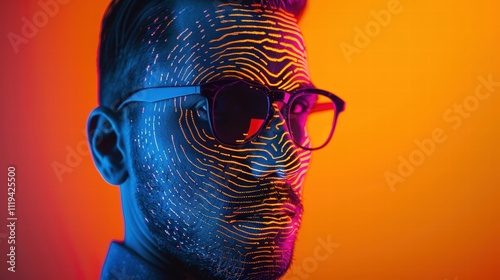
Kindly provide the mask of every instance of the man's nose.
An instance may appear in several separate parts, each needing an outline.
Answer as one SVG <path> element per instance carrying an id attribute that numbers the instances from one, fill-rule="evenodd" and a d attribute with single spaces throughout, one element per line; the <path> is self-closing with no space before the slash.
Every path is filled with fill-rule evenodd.
<path id="1" fill-rule="evenodd" d="M 302 159 L 310 153 L 299 148 L 295 145 L 288 128 L 284 117 L 280 111 L 281 106 L 277 104 L 273 104 L 272 114 L 267 124 L 260 133 L 250 144 L 252 147 L 252 155 L 247 162 L 253 176 L 257 179 L 263 178 L 281 180 L 289 180 L 295 178 L 302 168 Z"/>

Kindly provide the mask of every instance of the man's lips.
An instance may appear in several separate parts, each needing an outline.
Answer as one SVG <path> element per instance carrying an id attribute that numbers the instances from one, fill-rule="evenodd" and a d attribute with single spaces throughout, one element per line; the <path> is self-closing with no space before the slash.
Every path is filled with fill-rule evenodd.
<path id="1" fill-rule="evenodd" d="M 293 187 L 291 185 L 284 182 L 268 181 L 255 186 L 263 191 L 256 193 L 250 198 L 249 197 L 231 201 L 231 206 L 226 209 L 230 212 L 225 217 L 225 219 L 231 222 L 246 221 L 269 222 L 277 222 L 281 223 L 285 222 L 289 222 L 296 216 L 302 214 L 302 204 L 298 194 L 293 191 Z"/>
<path id="2" fill-rule="evenodd" d="M 301 213 L 301 207 L 295 205 L 290 202 L 286 202 L 266 203 L 264 202 L 260 204 L 251 205 L 247 205 L 239 208 L 235 210 L 230 214 L 224 217 L 231 222 L 245 221 L 280 222 L 286 222 L 291 220 L 297 215 Z"/>

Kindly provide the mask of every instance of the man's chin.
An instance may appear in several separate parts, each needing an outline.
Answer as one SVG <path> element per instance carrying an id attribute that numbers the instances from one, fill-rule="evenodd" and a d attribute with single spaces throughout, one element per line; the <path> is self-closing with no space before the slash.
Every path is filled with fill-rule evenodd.
<path id="1" fill-rule="evenodd" d="M 194 278 L 187 278 L 190 279 L 221 280 L 259 280 L 263 279 L 270 280 L 279 279 L 283 277 L 289 268 L 291 261 L 291 257 L 282 259 L 278 262 L 271 262 L 267 263 L 264 261 L 258 259 L 251 262 L 246 263 L 235 261 L 234 262 L 230 261 L 226 263 L 222 260 L 214 260 L 215 262 L 209 267 L 202 267 L 204 268 L 197 267 L 191 270 L 191 272 L 197 271 L 200 272 L 191 276 Z"/>
<path id="2" fill-rule="evenodd" d="M 230 242 L 209 252 L 199 252 L 196 259 L 190 259 L 187 269 L 193 279 L 225 280 L 240 279 L 264 279 L 268 280 L 279 279 L 284 276 L 290 266 L 293 254 L 295 238 L 295 234 L 285 237 L 269 238 L 257 241 L 248 239 L 238 241 L 238 243 Z"/>

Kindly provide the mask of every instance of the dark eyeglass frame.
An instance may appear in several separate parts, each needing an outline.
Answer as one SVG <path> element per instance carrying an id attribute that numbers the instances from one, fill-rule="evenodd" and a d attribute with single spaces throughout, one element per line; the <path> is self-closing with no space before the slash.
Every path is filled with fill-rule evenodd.
<path id="1" fill-rule="evenodd" d="M 192 86 L 158 87 L 146 88 L 137 90 L 130 93 L 128 98 L 116 105 L 114 109 L 117 111 L 121 110 L 126 104 L 133 102 L 146 102 L 151 103 L 184 96 L 198 94 L 203 96 L 207 99 L 209 107 L 209 122 L 211 131 L 217 141 L 231 147 L 237 147 L 249 142 L 256 138 L 268 124 L 269 120 L 274 113 L 273 102 L 280 102 L 285 104 L 284 109 L 285 122 L 290 130 L 290 114 L 288 105 L 297 97 L 303 94 L 316 94 L 324 96 L 332 100 L 333 104 L 336 108 L 332 108 L 329 103 L 316 103 L 309 114 L 334 109 L 334 118 L 328 139 L 321 146 L 312 148 L 303 146 L 297 142 L 294 136 L 290 132 L 293 142 L 299 147 L 306 150 L 317 150 L 326 146 L 330 141 L 334 132 L 339 114 L 345 110 L 345 103 L 341 98 L 330 92 L 312 87 L 301 88 L 289 92 L 277 90 L 271 90 L 266 86 L 259 83 L 243 80 L 236 79 L 232 80 L 224 79 L 205 83 L 200 85 Z M 214 123 L 214 101 L 220 90 L 229 86 L 233 85 L 243 83 L 251 87 L 254 87 L 260 90 L 267 96 L 268 110 L 267 115 L 262 125 L 259 129 L 253 136 L 241 143 L 237 144 L 223 142 L 217 134 Z"/>

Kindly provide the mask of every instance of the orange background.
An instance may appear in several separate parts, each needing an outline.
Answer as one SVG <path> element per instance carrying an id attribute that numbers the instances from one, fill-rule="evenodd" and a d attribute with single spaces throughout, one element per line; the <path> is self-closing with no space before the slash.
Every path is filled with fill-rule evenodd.
<path id="1" fill-rule="evenodd" d="M 481 279 L 500 279 L 500 180 L 498 176 L 500 169 L 500 85 L 486 98 L 474 104 L 474 95 L 480 76 L 500 82 L 500 3 L 491 0 L 457 1 L 401 0 L 399 11 L 383 26 L 375 24 L 373 13 L 386 10 L 391 0 L 351 1 L 310 0 L 301 22 L 308 50 L 311 72 L 315 85 L 335 92 L 347 101 L 347 111 L 341 116 L 332 145 L 315 153 L 305 188 L 305 216 L 296 249 L 294 266 L 285 279 L 428 279 L 436 280 Z M 10 31 L 20 35 L 24 17 L 31 19 L 41 8 L 36 0 L 0 3 L 1 96 L 0 183 L 0 225 L 6 222 L 7 165 L 14 164 L 17 168 L 16 273 L 7 273 L 7 243 L 5 226 L 0 227 L 0 279 L 97 279 L 110 241 L 124 237 L 118 188 L 107 185 L 101 178 L 87 152 L 84 131 L 88 114 L 97 104 L 96 56 L 100 21 L 108 1 L 92 1 L 70 0 L 15 53 L 7 35 Z M 401 158 L 418 163 L 412 173 L 391 188 L 385 177 L 386 172 L 398 174 Z M 425 155 L 414 142 L 431 138 L 435 129 L 441 129 L 446 140 Z M 53 162 L 65 164 L 69 151 L 79 151 L 68 173 L 64 173 L 60 182 L 52 167 Z M 456 125 L 458 114 L 448 111 L 465 100 L 471 112 Z M 364 29 L 371 26 L 369 43 L 355 45 L 356 28 Z M 343 43 L 359 48 L 349 62 L 339 46 Z M 315 254 L 321 247 L 319 239 L 337 244 L 330 253 Z M 448 113 L 456 118 L 452 123 L 443 116 Z"/>

